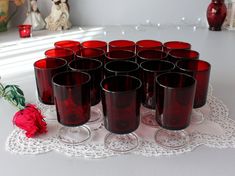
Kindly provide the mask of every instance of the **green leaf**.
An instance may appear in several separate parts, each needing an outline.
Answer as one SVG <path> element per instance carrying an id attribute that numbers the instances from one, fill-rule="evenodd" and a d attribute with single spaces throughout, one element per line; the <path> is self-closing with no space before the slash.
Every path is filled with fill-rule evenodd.
<path id="1" fill-rule="evenodd" d="M 15 86 L 15 88 L 18 94 L 21 94 L 19 95 L 24 96 L 24 94 L 22 90 L 17 86 Z"/>

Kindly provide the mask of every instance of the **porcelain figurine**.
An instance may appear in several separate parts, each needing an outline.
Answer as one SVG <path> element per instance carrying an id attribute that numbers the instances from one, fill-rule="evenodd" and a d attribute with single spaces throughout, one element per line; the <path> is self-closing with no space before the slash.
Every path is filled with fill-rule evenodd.
<path id="1" fill-rule="evenodd" d="M 42 17 L 40 12 L 38 8 L 37 1 L 38 0 L 30 0 L 30 5 L 29 9 L 30 7 L 28 14 L 27 12 L 27 17 L 24 23 L 25 24 L 30 24 L 32 25 L 32 29 L 35 30 L 39 30 L 44 29 L 46 24 L 43 18 Z"/>
<path id="2" fill-rule="evenodd" d="M 69 9 L 68 0 L 52 0 L 53 3 L 51 8 L 51 12 L 49 16 L 45 19 L 46 23 L 46 29 L 54 31 L 61 30 L 65 30 L 70 29 L 72 25 L 69 19 Z"/>

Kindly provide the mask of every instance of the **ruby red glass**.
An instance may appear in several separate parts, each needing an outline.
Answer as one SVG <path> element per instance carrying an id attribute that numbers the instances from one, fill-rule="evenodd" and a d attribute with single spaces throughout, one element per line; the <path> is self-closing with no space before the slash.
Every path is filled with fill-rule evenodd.
<path id="1" fill-rule="evenodd" d="M 211 66 L 208 62 L 201 60 L 181 60 L 183 61 L 178 61 L 176 64 L 177 68 L 182 72 L 190 75 L 194 77 L 197 81 L 196 91 L 194 103 L 194 108 L 199 108 L 205 105 L 206 104 L 209 82 Z"/>
<path id="2" fill-rule="evenodd" d="M 172 63 L 167 61 L 159 60 L 151 60 L 143 62 L 140 65 L 140 71 L 141 79 L 143 86 L 142 101 L 142 105 L 147 108 L 147 110 L 142 112 L 142 116 L 141 121 L 145 124 L 149 126 L 154 126 L 152 127 L 158 126 L 155 119 L 156 98 L 155 85 L 155 77 L 160 74 L 167 72 L 172 72 L 175 67 L 176 66 Z"/>
<path id="3" fill-rule="evenodd" d="M 129 50 L 133 52 L 135 52 L 135 42 L 128 40 L 114 40 L 110 42 L 109 43 L 109 51 L 120 50 Z"/>
<path id="4" fill-rule="evenodd" d="M 59 139 L 63 142 L 70 144 L 76 144 L 81 143 L 89 139 L 90 135 L 90 130 L 86 127 L 82 127 L 82 125 L 89 121 L 90 117 L 90 78 L 89 74 L 81 72 L 74 72 L 70 71 L 69 72 L 65 72 L 57 74 L 53 78 L 53 86 L 55 101 L 57 116 L 58 122 L 65 127 L 60 128 L 59 133 Z"/>
<path id="5" fill-rule="evenodd" d="M 91 77 L 91 82 L 90 80 L 91 88 L 91 106 L 93 106 L 99 103 L 101 99 L 100 92 L 100 83 L 103 78 L 102 69 L 102 62 L 98 60 L 92 59 L 77 59 L 79 60 L 74 60 L 68 64 L 69 68 L 74 71 L 82 71 L 88 73 Z"/>
<path id="6" fill-rule="evenodd" d="M 19 34 L 21 39 L 22 38 L 27 38 L 31 36 L 31 29 L 32 25 L 19 25 L 18 28 Z"/>
<path id="7" fill-rule="evenodd" d="M 197 59 L 195 60 L 199 59 L 199 55 L 200 55 L 197 51 L 186 49 L 176 49 L 169 51 L 169 53 L 167 59 L 172 62 L 175 63 L 179 60 L 184 59 Z"/>
<path id="8" fill-rule="evenodd" d="M 115 60 L 117 61 L 113 61 L 106 63 L 104 67 L 105 75 L 106 77 L 120 75 L 129 75 L 137 77 L 139 77 L 139 66 L 136 62 L 125 60 Z"/>
<path id="9" fill-rule="evenodd" d="M 65 59 L 68 63 L 74 59 L 74 52 L 72 50 L 63 48 L 52 48 L 54 49 L 50 49 L 46 51 L 45 52 L 45 56 L 48 58 L 61 58 Z"/>
<path id="10" fill-rule="evenodd" d="M 39 60 L 34 63 L 34 69 L 37 87 L 37 89 L 39 101 L 45 104 L 51 105 L 54 104 L 54 100 L 52 84 L 52 77 L 56 74 L 67 70 L 67 64 L 66 60 L 57 58 L 55 59 L 43 59 Z"/>
<path id="11" fill-rule="evenodd" d="M 143 51 L 139 51 L 137 54 L 137 61 L 139 64 L 144 61 L 151 60 L 156 60 L 167 59 L 167 54 L 165 52 L 158 50 L 141 50 Z"/>
<path id="12" fill-rule="evenodd" d="M 144 106 L 151 109 L 155 109 L 156 105 L 156 99 L 154 87 L 155 77 L 162 73 L 169 72 L 173 71 L 175 67 L 173 63 L 167 61 L 157 60 L 150 60 L 152 61 L 147 61 L 143 62 L 140 64 L 141 72 L 141 78 L 143 86 L 142 102 L 143 106 Z"/>
<path id="13" fill-rule="evenodd" d="M 106 54 L 107 50 L 107 43 L 105 41 L 95 40 L 88 40 L 90 41 L 86 41 L 81 44 L 82 48 L 89 48 L 102 49 Z"/>
<path id="14" fill-rule="evenodd" d="M 180 41 L 169 41 L 167 42 L 166 42 L 163 44 L 163 48 L 166 53 L 168 53 L 170 50 L 175 49 L 191 49 L 191 44 L 186 42 Z"/>
<path id="15" fill-rule="evenodd" d="M 117 76 L 113 76 L 106 78 L 101 82 L 102 92 L 102 100 L 104 119 L 104 123 L 106 130 L 112 132 L 105 137 L 105 146 L 112 150 L 120 152 L 125 152 L 133 149 L 138 146 L 138 139 L 136 135 L 131 132 L 135 131 L 138 127 L 140 122 L 140 114 L 141 92 L 141 81 L 134 77 L 126 75 L 121 75 Z"/>
<path id="16" fill-rule="evenodd" d="M 62 40 L 64 41 L 59 41 L 54 43 L 54 46 L 57 48 L 65 48 L 70 49 L 75 53 L 80 50 L 80 42 L 71 40 Z"/>
<path id="17" fill-rule="evenodd" d="M 136 56 L 134 52 L 126 50 L 113 50 L 115 51 L 110 51 L 107 53 L 106 54 L 105 59 L 105 63 L 116 60 L 127 60 L 134 61 L 135 63 L 136 59 Z"/>
<path id="18" fill-rule="evenodd" d="M 103 64 L 104 61 L 105 53 L 104 51 L 100 49 L 90 48 L 83 48 L 78 52 L 76 54 L 76 58 L 79 59 L 85 59 L 83 58 L 87 59 L 87 58 L 100 60 Z"/>
<path id="19" fill-rule="evenodd" d="M 161 42 L 160 41 L 152 40 L 139 40 L 141 41 L 137 41 L 136 44 L 136 52 L 138 53 L 139 51 L 146 50 L 162 50 L 163 46 Z"/>
<path id="20" fill-rule="evenodd" d="M 155 139 L 158 144 L 164 147 L 176 149 L 181 148 L 187 145 L 189 141 L 189 136 L 186 131 L 182 130 L 189 126 L 196 88 L 196 80 L 192 77 L 186 74 L 174 72 L 167 72 L 169 73 L 164 73 L 156 77 L 156 104 L 157 102 L 156 111 L 156 119 L 158 123 L 162 128 L 157 131 L 155 135 Z"/>

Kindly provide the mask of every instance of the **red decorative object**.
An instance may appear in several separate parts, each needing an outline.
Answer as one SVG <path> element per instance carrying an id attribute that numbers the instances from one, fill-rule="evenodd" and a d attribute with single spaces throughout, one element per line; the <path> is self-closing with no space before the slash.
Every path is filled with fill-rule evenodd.
<path id="1" fill-rule="evenodd" d="M 13 122 L 16 126 L 26 131 L 26 136 L 29 138 L 35 137 L 35 135 L 45 133 L 47 132 L 47 125 L 42 114 L 41 113 L 36 107 L 36 106 L 31 104 L 27 104 L 24 109 L 23 109 L 19 111 L 14 115 Z"/>
<path id="2" fill-rule="evenodd" d="M 31 27 L 33 26 L 29 25 L 19 25 L 18 28 L 20 37 L 23 38 L 27 38 L 31 36 Z"/>
<path id="3" fill-rule="evenodd" d="M 221 31 L 221 27 L 225 19 L 227 13 L 227 9 L 225 4 L 224 1 L 225 0 L 212 0 L 212 1 L 209 5 L 207 9 L 207 18 L 209 26 L 209 30 L 216 31 Z"/>

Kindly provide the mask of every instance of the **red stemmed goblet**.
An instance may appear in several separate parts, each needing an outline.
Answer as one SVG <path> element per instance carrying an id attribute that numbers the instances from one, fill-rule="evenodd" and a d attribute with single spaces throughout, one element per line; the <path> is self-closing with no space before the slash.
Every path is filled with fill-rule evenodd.
<path id="1" fill-rule="evenodd" d="M 54 49 L 50 49 L 46 51 L 45 52 L 45 56 L 48 58 L 61 58 L 65 59 L 68 63 L 74 59 L 74 55 L 75 56 L 73 51 L 69 49 L 65 48 L 52 48 Z"/>
<path id="2" fill-rule="evenodd" d="M 106 147 L 114 151 L 119 152 L 127 152 L 134 149 L 138 146 L 138 138 L 135 133 L 131 133 L 138 128 L 140 120 L 140 114 L 141 92 L 141 81 L 137 78 L 127 75 L 119 75 L 117 76 L 111 76 L 105 79 L 101 82 L 102 92 L 102 100 L 104 119 L 104 123 L 105 127 L 110 133 L 106 135 L 104 143 Z"/>
<path id="3" fill-rule="evenodd" d="M 107 53 L 106 54 L 104 63 L 105 63 L 116 60 L 127 60 L 134 61 L 135 63 L 136 59 L 136 56 L 134 52 L 126 50 L 113 50 L 115 51 L 110 51 Z"/>
<path id="4" fill-rule="evenodd" d="M 188 144 L 190 139 L 188 133 L 184 129 L 188 127 L 190 123 L 190 119 L 193 106 L 194 99 L 196 88 L 196 80 L 192 77 L 186 74 L 181 73 L 177 72 L 167 72 L 169 73 L 164 73 L 156 77 L 156 105 L 157 103 L 156 110 L 156 119 L 158 123 L 162 128 L 158 129 L 155 134 L 155 141 L 163 147 L 173 149 L 178 149 L 184 147 Z"/>
<path id="5" fill-rule="evenodd" d="M 147 50 L 162 50 L 163 46 L 161 42 L 160 41 L 152 40 L 140 40 L 136 42 L 136 53 L 140 52 L 138 51 Z"/>
<path id="6" fill-rule="evenodd" d="M 128 40 L 114 40 L 110 42 L 109 43 L 109 51 L 120 50 L 128 50 L 134 52 L 135 52 L 135 42 Z"/>
<path id="7" fill-rule="evenodd" d="M 85 72 L 89 74 L 91 78 L 90 83 L 91 87 L 90 91 L 91 105 L 91 116 L 89 122 L 90 123 L 96 122 L 101 120 L 102 118 L 102 113 L 98 105 L 101 99 L 101 96 L 100 83 L 103 78 L 103 73 L 102 62 L 98 60 L 94 59 L 76 59 L 69 63 L 68 67 L 72 70 L 75 71 L 80 71 Z"/>
<path id="8" fill-rule="evenodd" d="M 196 92 L 194 101 L 194 105 L 193 107 L 194 109 L 192 113 L 192 122 L 198 124 L 202 123 L 203 122 L 205 118 L 202 112 L 201 113 L 201 108 L 206 104 L 209 82 L 211 66 L 208 62 L 201 60 L 181 60 L 176 63 L 177 70 L 179 70 L 179 71 L 190 75 L 194 77 L 197 81 Z"/>
<path id="9" fill-rule="evenodd" d="M 139 51 L 137 54 L 137 61 L 139 64 L 143 62 L 143 61 L 152 60 L 165 60 L 167 59 L 167 55 L 164 51 L 156 50 L 141 50 L 143 51 Z"/>
<path id="10" fill-rule="evenodd" d="M 197 59 L 195 60 L 199 59 L 199 55 L 200 55 L 197 51 L 186 49 L 174 49 L 170 51 L 169 52 L 167 59 L 173 63 L 175 63 L 179 60 L 186 59 Z"/>
<path id="11" fill-rule="evenodd" d="M 158 75 L 166 72 L 170 72 L 174 70 L 175 66 L 174 64 L 168 61 L 158 60 L 147 60 L 149 61 L 145 61 L 140 64 L 140 75 L 143 86 L 142 101 L 142 105 L 145 107 L 141 113 L 141 119 L 142 123 L 146 124 L 146 125 L 154 127 L 158 126 L 158 125 L 155 119 L 156 100 L 155 83 L 155 79 Z"/>
<path id="12" fill-rule="evenodd" d="M 58 58 L 54 58 L 50 59 L 46 58 L 47 59 L 42 59 L 35 62 L 34 64 L 35 80 L 36 78 L 37 89 L 39 101 L 43 103 L 43 104 L 52 105 L 54 104 L 54 100 L 52 82 L 52 77 L 56 74 L 60 72 L 63 72 L 67 70 L 67 61 L 63 59 Z"/>
<path id="13" fill-rule="evenodd" d="M 105 64 L 104 69 L 105 77 L 121 75 L 129 75 L 134 76 L 138 78 L 139 76 L 139 66 L 136 62 L 125 60 L 114 60 L 116 61 L 107 62 L 109 63 Z"/>
<path id="14" fill-rule="evenodd" d="M 85 41 L 81 44 L 82 48 L 89 48 L 102 49 L 106 54 L 107 50 L 107 43 L 105 41 L 95 40 L 88 40 L 90 41 Z"/>
<path id="15" fill-rule="evenodd" d="M 58 122 L 64 126 L 59 129 L 58 139 L 67 144 L 79 144 L 84 142 L 90 138 L 91 134 L 89 128 L 83 125 L 90 120 L 90 77 L 87 73 L 71 71 L 63 72 L 58 74 L 53 77 L 53 86 L 55 102 Z"/>
<path id="16" fill-rule="evenodd" d="M 191 49 L 191 44 L 186 42 L 180 41 L 167 41 L 169 42 L 165 42 L 163 45 L 163 49 L 167 54 L 170 50 L 175 49 Z"/>
<path id="17" fill-rule="evenodd" d="M 56 42 L 55 41 L 54 46 L 57 48 L 66 48 L 71 50 L 75 53 L 80 50 L 80 42 L 71 40 L 64 40 Z"/>

